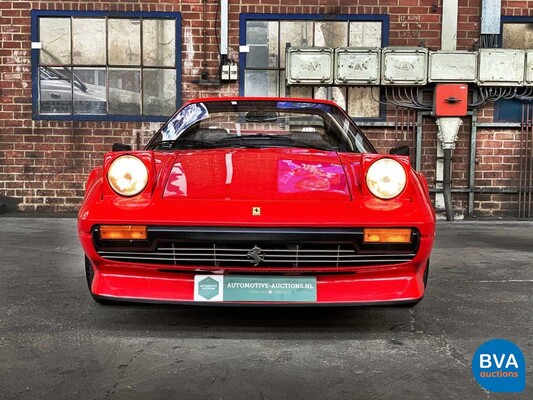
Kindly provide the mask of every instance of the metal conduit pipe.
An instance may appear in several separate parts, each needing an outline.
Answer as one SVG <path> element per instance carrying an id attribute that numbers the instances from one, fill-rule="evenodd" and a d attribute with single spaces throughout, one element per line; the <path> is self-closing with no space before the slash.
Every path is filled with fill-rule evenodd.
<path id="1" fill-rule="evenodd" d="M 444 149 L 443 184 L 443 192 L 445 207 L 445 212 L 447 221 L 454 221 L 454 216 L 452 202 L 451 183 L 452 149 Z"/>
<path id="2" fill-rule="evenodd" d="M 455 144 L 457 140 L 459 128 L 462 123 L 461 117 L 438 117 L 436 121 L 438 129 L 437 136 L 440 141 L 444 155 L 443 178 L 443 195 L 446 217 L 449 222 L 454 220 L 451 186 L 452 160 L 452 152 L 455 147 Z"/>

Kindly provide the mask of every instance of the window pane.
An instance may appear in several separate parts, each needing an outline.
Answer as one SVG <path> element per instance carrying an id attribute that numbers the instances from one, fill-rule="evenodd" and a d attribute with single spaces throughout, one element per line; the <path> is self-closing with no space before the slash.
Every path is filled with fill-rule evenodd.
<path id="1" fill-rule="evenodd" d="M 106 65 L 106 60 L 105 46 L 106 44 L 106 34 L 105 19 L 87 18 L 75 18 L 72 20 L 73 64 L 96 65 Z"/>
<path id="2" fill-rule="evenodd" d="M 278 96 L 278 71 L 262 71 L 252 70 L 245 72 L 245 96 L 263 96 L 274 97 Z"/>
<path id="3" fill-rule="evenodd" d="M 71 22 L 70 18 L 43 18 L 45 17 L 39 19 L 39 35 L 42 46 L 40 53 L 40 64 L 45 65 L 59 65 L 70 64 L 71 60 Z"/>
<path id="4" fill-rule="evenodd" d="M 290 95 L 286 95 L 287 88 L 286 87 L 286 75 L 285 70 L 281 70 L 280 72 L 279 85 L 278 94 L 279 92 L 279 97 L 290 97 Z"/>
<path id="5" fill-rule="evenodd" d="M 376 100 L 380 98 L 380 87 L 355 87 L 348 89 L 348 112 L 351 117 L 368 118 L 380 118 L 380 104 Z"/>
<path id="6" fill-rule="evenodd" d="M 350 22 L 349 45 L 351 47 L 381 47 L 381 22 L 369 22 L 354 21 Z"/>
<path id="7" fill-rule="evenodd" d="M 313 87 L 309 86 L 290 86 L 289 89 L 288 94 L 286 94 L 286 89 L 285 85 L 286 81 L 286 74 L 285 70 L 281 70 L 280 75 L 280 89 L 279 93 L 280 93 L 279 97 L 305 98 L 313 98 Z"/>
<path id="8" fill-rule="evenodd" d="M 314 98 L 319 99 L 329 99 L 339 105 L 341 108 L 346 109 L 346 88 L 332 87 L 319 87 L 315 89 Z"/>
<path id="9" fill-rule="evenodd" d="M 39 103 L 40 113 L 47 114 L 70 114 L 72 111 L 72 81 L 70 69 L 61 67 L 57 68 L 45 67 L 39 67 L 40 85 Z"/>
<path id="10" fill-rule="evenodd" d="M 247 21 L 246 42 L 250 49 L 249 53 L 246 56 L 246 68 L 274 68 L 278 67 L 278 22 L 274 21 Z"/>
<path id="11" fill-rule="evenodd" d="M 312 87 L 308 87 L 300 86 L 301 87 L 295 86 L 291 86 L 290 89 L 290 97 L 297 98 L 313 98 L 313 92 Z"/>
<path id="12" fill-rule="evenodd" d="M 304 47 L 313 45 L 313 21 L 282 21 L 280 27 L 280 67 L 285 68 L 285 56 L 286 44 L 290 43 L 291 47 Z"/>
<path id="13" fill-rule="evenodd" d="M 140 25 L 141 21 L 138 19 L 108 19 L 108 59 L 110 65 L 140 65 L 140 56 L 141 52 L 140 41 Z"/>
<path id="14" fill-rule="evenodd" d="M 107 107 L 106 72 L 105 68 L 74 68 L 74 80 L 73 84 L 74 102 L 74 114 L 99 115 L 107 113 Z"/>
<path id="15" fill-rule="evenodd" d="M 533 48 L 533 23 L 504 23 L 502 30 L 502 48 L 520 49 L 524 49 L 528 50 Z M 494 121 L 511 122 L 520 122 L 522 119 L 522 106 L 529 103 L 525 100 L 511 99 L 502 99 L 496 102 L 495 110 Z"/>
<path id="16" fill-rule="evenodd" d="M 140 69 L 110 69 L 108 74 L 109 96 L 109 113 L 119 115 L 139 115 L 141 111 L 140 74 Z"/>
<path id="17" fill-rule="evenodd" d="M 503 48 L 522 49 L 529 49 L 533 48 L 533 23 L 505 23 L 503 26 Z"/>
<path id="18" fill-rule="evenodd" d="M 176 73 L 174 69 L 143 69 L 143 114 L 148 115 L 164 115 L 169 116 L 176 111 Z"/>
<path id="19" fill-rule="evenodd" d="M 337 47 L 346 47 L 348 43 L 348 22 L 341 22 L 324 21 L 320 22 L 315 22 L 315 46 L 319 47 L 323 47 L 323 46 L 336 48 Z"/>
<path id="20" fill-rule="evenodd" d="M 160 66 L 175 67 L 175 20 L 143 20 L 143 64 L 146 66 Z"/>

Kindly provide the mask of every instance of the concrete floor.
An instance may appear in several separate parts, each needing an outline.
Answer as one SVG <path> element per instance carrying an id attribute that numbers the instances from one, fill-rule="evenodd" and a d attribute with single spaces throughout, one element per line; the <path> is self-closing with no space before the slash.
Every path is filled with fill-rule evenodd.
<path id="1" fill-rule="evenodd" d="M 473 399 L 532 398 L 533 364 L 532 338 L 533 318 L 533 222 L 471 222 L 439 223 L 427 297 L 416 308 L 346 309 L 330 308 L 308 309 L 257 309 L 144 306 L 139 305 L 107 307 L 94 303 L 88 294 L 82 264 L 82 253 L 77 241 L 75 219 L 20 218 L 7 215 L 0 218 L 0 399 L 284 399 Z M 470 366 L 472 355 L 480 344 L 492 338 L 504 338 L 514 341 L 522 350 L 528 363 L 528 385 L 525 393 L 504 396 L 483 391 L 473 379 Z"/>

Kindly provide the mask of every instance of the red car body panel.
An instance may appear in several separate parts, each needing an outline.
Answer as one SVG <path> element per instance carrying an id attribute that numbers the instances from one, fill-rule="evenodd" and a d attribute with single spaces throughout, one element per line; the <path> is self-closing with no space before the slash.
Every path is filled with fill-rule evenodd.
<path id="1" fill-rule="evenodd" d="M 198 150 L 121 152 L 106 153 L 103 167 L 95 169 L 89 176 L 85 198 L 79 212 L 78 234 L 85 253 L 92 265 L 94 276 L 90 289 L 93 295 L 108 299 L 171 302 L 194 302 L 194 274 L 259 273 L 277 275 L 301 273 L 316 275 L 316 304 L 374 304 L 419 301 L 424 295 L 424 276 L 433 244 L 435 228 L 434 212 L 430 203 L 425 178 L 410 167 L 408 157 L 373 154 L 341 153 L 302 148 L 223 148 Z M 124 262 L 104 258 L 96 251 L 93 228 L 101 224 L 117 224 L 180 227 L 335 228 L 410 227 L 419 233 L 419 244 L 414 257 L 409 261 L 396 264 L 340 266 L 332 273 L 332 268 L 318 264 L 295 271 L 288 268 L 269 268 L 261 266 L 231 266 L 165 265 L 164 272 L 160 264 Z M 140 158 L 150 171 L 147 188 L 139 195 L 132 197 L 120 197 L 110 187 L 105 176 L 109 163 L 123 154 L 131 154 Z M 399 196 L 391 200 L 380 200 L 371 194 L 365 184 L 365 173 L 372 162 L 382 157 L 395 158 L 405 169 L 408 177 L 406 187 Z M 261 209 L 260 215 L 253 215 L 251 210 L 257 206 Z M 201 99 L 202 103 L 221 99 Z"/>

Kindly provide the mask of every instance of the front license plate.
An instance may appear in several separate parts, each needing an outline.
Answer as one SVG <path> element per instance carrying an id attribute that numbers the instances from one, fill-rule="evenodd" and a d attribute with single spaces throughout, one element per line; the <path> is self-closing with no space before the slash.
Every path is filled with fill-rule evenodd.
<path id="1" fill-rule="evenodd" d="M 260 302 L 316 302 L 316 277 L 289 277 L 267 276 L 228 276 L 206 275 L 196 275 L 194 282 L 194 301 L 209 301 L 228 302 L 237 301 Z"/>

